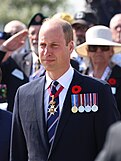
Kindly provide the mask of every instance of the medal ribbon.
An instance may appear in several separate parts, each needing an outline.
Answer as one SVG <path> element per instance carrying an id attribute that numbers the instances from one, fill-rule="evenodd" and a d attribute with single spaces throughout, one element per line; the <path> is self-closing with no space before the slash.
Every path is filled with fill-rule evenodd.
<path id="1" fill-rule="evenodd" d="M 90 101 L 90 106 L 92 106 L 92 93 L 89 93 Z"/>
<path id="2" fill-rule="evenodd" d="M 77 106 L 77 108 L 79 104 L 78 95 L 76 94 L 74 94 L 71 96 L 72 100 L 72 107 L 75 106 Z"/>
<path id="3" fill-rule="evenodd" d="M 89 99 L 89 94 L 87 92 L 86 97 L 86 105 L 89 105 L 90 100 Z"/>
<path id="4" fill-rule="evenodd" d="M 60 94 L 64 87 L 62 86 L 61 86 L 54 95 L 54 99 L 55 98 Z M 49 85 L 48 91 L 51 97 L 53 94 L 51 92 L 50 86 Z"/>
<path id="5" fill-rule="evenodd" d="M 97 105 L 98 100 L 97 99 L 97 93 L 93 93 L 93 104 Z"/>
<path id="6" fill-rule="evenodd" d="M 82 94 L 80 95 L 81 101 L 81 105 L 84 106 L 84 94 Z"/>

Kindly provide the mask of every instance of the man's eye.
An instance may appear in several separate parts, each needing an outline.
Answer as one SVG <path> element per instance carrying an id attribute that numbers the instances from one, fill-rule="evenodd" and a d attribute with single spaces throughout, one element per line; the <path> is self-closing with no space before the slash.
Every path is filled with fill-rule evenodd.
<path id="1" fill-rule="evenodd" d="M 50 46 L 54 47 L 58 47 L 58 44 L 53 44 Z"/>
<path id="2" fill-rule="evenodd" d="M 45 47 L 46 45 L 47 44 L 42 44 L 44 43 L 40 44 L 41 47 Z"/>
<path id="3" fill-rule="evenodd" d="M 36 34 L 35 33 L 34 31 L 29 34 L 32 35 L 32 36 Z"/>

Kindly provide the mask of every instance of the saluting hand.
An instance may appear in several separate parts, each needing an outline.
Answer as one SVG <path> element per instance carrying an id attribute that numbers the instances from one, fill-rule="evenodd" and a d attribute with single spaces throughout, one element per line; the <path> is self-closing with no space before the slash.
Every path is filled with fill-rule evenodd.
<path id="1" fill-rule="evenodd" d="M 13 51 L 17 50 L 19 48 L 24 44 L 28 34 L 28 30 L 26 29 L 23 30 L 15 34 L 8 39 L 0 46 L 0 50 L 4 52 Z"/>

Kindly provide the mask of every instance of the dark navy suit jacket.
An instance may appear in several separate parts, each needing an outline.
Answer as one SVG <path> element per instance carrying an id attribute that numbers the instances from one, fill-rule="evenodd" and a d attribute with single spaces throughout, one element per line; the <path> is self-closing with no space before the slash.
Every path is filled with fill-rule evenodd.
<path id="1" fill-rule="evenodd" d="M 111 92 L 110 86 L 106 82 L 101 84 L 101 82 L 87 76 L 82 75 L 75 70 L 73 78 L 68 90 L 63 106 L 63 108 L 58 125 L 54 141 L 52 146 L 49 150 L 49 146 L 47 134 L 47 128 L 45 119 L 44 108 L 44 98 L 45 80 L 45 76 L 42 77 L 23 86 L 19 88 L 16 95 L 15 102 L 13 117 L 13 122 L 12 135 L 11 146 L 12 144 L 10 161 L 72 161 L 94 161 L 94 159 L 103 146 L 104 141 L 106 132 L 109 126 L 114 122 L 120 119 L 118 110 L 117 112 L 116 102 Z M 72 90 L 73 86 L 80 86 L 82 90 L 79 94 L 94 93 L 98 93 L 98 108 L 99 108 L 97 112 L 87 112 L 79 113 L 81 112 L 74 113 L 71 111 L 72 105 L 71 100 Z"/>

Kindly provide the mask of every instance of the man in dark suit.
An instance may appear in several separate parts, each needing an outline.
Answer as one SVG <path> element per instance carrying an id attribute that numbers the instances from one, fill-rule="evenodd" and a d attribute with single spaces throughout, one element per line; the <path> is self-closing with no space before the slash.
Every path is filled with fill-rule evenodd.
<path id="1" fill-rule="evenodd" d="M 11 126 L 12 120 L 12 115 L 11 113 L 0 109 L 0 161 L 9 161 L 10 144 Z"/>
<path id="2" fill-rule="evenodd" d="M 107 135 L 106 140 L 104 146 L 104 147 L 100 153 L 99 154 L 95 161 L 121 161 L 121 122 L 116 122 L 118 123 L 114 123 L 113 126 L 112 124 L 107 133 Z"/>
<path id="3" fill-rule="evenodd" d="M 110 87 L 107 83 L 98 81 L 90 77 L 84 76 L 72 68 L 70 64 L 70 55 L 74 48 L 73 35 L 73 31 L 71 25 L 66 21 L 59 19 L 52 18 L 44 22 L 39 33 L 39 44 L 38 48 L 40 60 L 46 71 L 45 75 L 19 88 L 16 95 L 15 100 L 13 116 L 12 136 L 11 140 L 10 161 L 74 161 L 93 161 L 103 145 L 107 129 L 112 123 L 117 121 L 120 117 L 116 107 L 116 103 L 111 91 Z"/>

